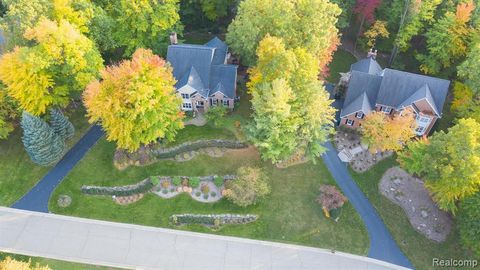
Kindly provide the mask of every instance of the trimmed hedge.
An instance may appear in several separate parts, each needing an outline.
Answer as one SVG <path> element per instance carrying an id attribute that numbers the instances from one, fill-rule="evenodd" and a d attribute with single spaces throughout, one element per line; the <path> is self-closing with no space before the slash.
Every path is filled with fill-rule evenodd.
<path id="1" fill-rule="evenodd" d="M 216 147 L 223 148 L 236 149 L 247 148 L 248 144 L 242 142 L 236 141 L 216 139 L 210 140 L 202 140 L 191 142 L 184 143 L 180 145 L 169 148 L 160 148 L 152 150 L 152 154 L 157 158 L 163 159 L 166 158 L 173 158 L 181 153 L 191 151 L 195 151 L 203 148 Z"/>
<path id="2" fill-rule="evenodd" d="M 170 221 L 176 225 L 182 225 L 197 224 L 209 226 L 213 226 L 217 227 L 221 225 L 232 224 L 246 224 L 257 220 L 257 215 L 253 215 L 249 214 L 246 215 L 232 214 L 176 214 L 170 217 Z"/>
<path id="3" fill-rule="evenodd" d="M 116 187 L 89 186 L 82 186 L 81 190 L 83 194 L 93 195 L 126 196 L 142 193 L 146 193 L 152 189 L 154 185 L 150 179 L 150 177 L 138 183 L 133 185 L 120 186 Z"/>

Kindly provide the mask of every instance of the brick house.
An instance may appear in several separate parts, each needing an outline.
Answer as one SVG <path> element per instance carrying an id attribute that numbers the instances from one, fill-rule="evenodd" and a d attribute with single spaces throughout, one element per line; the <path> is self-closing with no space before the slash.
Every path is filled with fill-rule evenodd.
<path id="1" fill-rule="evenodd" d="M 177 82 L 175 86 L 178 94 L 182 97 L 182 110 L 187 111 L 206 111 L 211 106 L 222 105 L 227 107 L 233 109 L 236 96 L 237 67 L 238 66 L 227 64 L 228 53 L 228 48 L 226 44 L 216 37 L 203 45 L 181 44 L 176 44 L 176 34 L 173 39 L 171 38 L 173 44 L 168 47 L 167 54 L 167 60 L 173 68 L 173 74 Z"/>
<path id="2" fill-rule="evenodd" d="M 375 55 L 370 54 L 367 58 L 361 60 L 351 65 L 350 74 L 345 100 L 340 113 L 340 125 L 353 128 L 361 126 L 365 116 L 372 111 L 380 111 L 393 116 L 397 114 L 413 113 L 416 120 L 416 127 L 415 131 L 418 136 L 427 135 L 431 130 L 437 119 L 442 117 L 442 112 L 449 86 L 450 81 L 442 79 L 386 68 L 382 69 L 375 59 Z"/>

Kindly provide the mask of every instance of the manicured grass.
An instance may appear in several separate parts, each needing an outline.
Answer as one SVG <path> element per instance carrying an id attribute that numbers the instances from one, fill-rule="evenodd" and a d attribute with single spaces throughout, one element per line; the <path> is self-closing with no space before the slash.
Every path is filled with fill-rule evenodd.
<path id="1" fill-rule="evenodd" d="M 171 146 L 181 144 L 190 141 L 194 141 L 202 139 L 227 139 L 234 140 L 235 138 L 234 134 L 229 131 L 225 129 L 213 127 L 212 125 L 208 124 L 202 127 L 192 126 L 194 125 L 185 126 L 178 134 L 175 138 L 175 141 L 165 143 L 166 146 Z"/>
<path id="2" fill-rule="evenodd" d="M 21 127 L 18 126 L 12 134 L 6 139 L 0 141 L 0 205 L 4 206 L 8 206 L 12 204 L 17 200 L 38 182 L 47 172 L 52 167 L 43 167 L 33 163 L 25 151 L 21 140 L 22 134 Z M 76 128 L 75 137 L 67 143 L 70 148 L 74 143 L 80 139 L 87 129 L 89 125 L 84 117 L 85 111 L 81 108 L 79 108 L 68 115 Z"/>
<path id="3" fill-rule="evenodd" d="M 446 259 L 450 258 L 459 259 L 471 259 L 474 257 L 466 251 L 460 246 L 458 234 L 454 227 L 445 242 L 441 243 L 437 243 L 428 239 L 412 227 L 407 217 L 402 208 L 398 206 L 379 193 L 378 187 L 378 183 L 381 177 L 388 168 L 398 165 L 394 158 L 388 158 L 378 164 L 368 171 L 362 174 L 356 173 L 351 169 L 350 172 L 357 183 L 381 216 L 387 226 L 400 247 L 412 262 L 416 269 L 434 269 L 432 266 L 432 258 Z"/>
<path id="4" fill-rule="evenodd" d="M 256 222 L 245 225 L 227 226 L 215 231 L 199 226 L 186 226 L 179 229 L 251 238 L 294 243 L 338 250 L 365 255 L 368 247 L 368 238 L 363 224 L 351 205 L 347 204 L 338 223 L 324 218 L 321 207 L 314 201 L 321 183 L 334 183 L 326 168 L 320 161 L 316 164 L 310 163 L 291 167 L 287 169 L 279 169 L 260 160 L 256 151 L 252 149 L 228 154 L 220 158 L 213 158 L 201 155 L 190 161 L 181 163 L 167 160 L 144 167 L 130 167 L 121 172 L 111 164 L 115 145 L 102 139 L 73 170 L 56 190 L 50 201 L 50 210 L 56 213 L 97 219 L 162 227 L 173 227 L 168 220 L 172 214 L 191 213 L 245 213 L 258 214 L 259 218 Z M 80 191 L 81 185 L 98 185 L 111 186 L 135 183 L 152 175 L 183 175 L 198 176 L 216 174 L 220 175 L 234 173 L 239 166 L 262 166 L 269 175 L 272 192 L 268 198 L 251 207 L 241 208 L 224 199 L 216 203 L 206 204 L 194 201 L 189 195 L 183 194 L 171 199 L 163 199 L 154 194 L 148 194 L 141 200 L 131 205 L 121 206 L 114 203 L 110 197 L 91 196 L 83 195 Z M 60 194 L 69 194 L 73 200 L 72 205 L 66 208 L 60 208 L 55 204 Z"/>
<path id="5" fill-rule="evenodd" d="M 108 270 L 119 269 L 117 268 L 107 267 L 90 265 L 63 261 L 45 258 L 39 257 L 31 257 L 22 255 L 6 253 L 0 253 L 0 261 L 6 257 L 10 257 L 18 261 L 23 261 L 27 262 L 30 258 L 33 266 L 38 263 L 41 267 L 47 265 L 53 270 Z"/>
<path id="6" fill-rule="evenodd" d="M 348 52 L 347 52 L 343 50 L 339 49 L 334 53 L 332 62 L 329 65 L 329 76 L 325 79 L 329 82 L 334 84 L 338 83 L 338 82 L 340 78 L 340 72 L 345 73 L 345 72 L 349 72 L 350 68 L 350 65 L 356 62 L 356 60 L 354 56 Z"/>

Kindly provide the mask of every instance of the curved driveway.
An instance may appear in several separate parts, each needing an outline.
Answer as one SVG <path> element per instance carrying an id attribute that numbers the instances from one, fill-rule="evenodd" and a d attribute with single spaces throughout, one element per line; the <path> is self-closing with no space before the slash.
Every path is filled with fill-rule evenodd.
<path id="1" fill-rule="evenodd" d="M 73 168 L 83 157 L 88 151 L 104 134 L 100 126 L 96 125 L 90 128 L 87 132 L 64 156 L 31 190 L 11 206 L 14 208 L 42 212 L 48 212 L 48 204 L 51 194 L 55 188 Z"/>
<path id="2" fill-rule="evenodd" d="M 352 204 L 361 217 L 367 229 L 369 235 L 370 241 L 369 257 L 399 265 L 413 269 L 412 265 L 408 259 L 403 253 L 398 246 L 381 219 L 371 204 L 356 184 L 349 173 L 346 164 L 342 163 L 338 157 L 337 152 L 332 144 L 329 142 L 324 145 L 329 150 L 321 156 L 324 162 L 339 186 Z"/>

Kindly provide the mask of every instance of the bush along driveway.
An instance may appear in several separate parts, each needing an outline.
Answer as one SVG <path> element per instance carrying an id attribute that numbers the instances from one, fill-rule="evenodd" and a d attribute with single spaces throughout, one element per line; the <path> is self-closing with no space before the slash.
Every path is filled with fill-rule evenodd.
<path id="1" fill-rule="evenodd" d="M 89 130 L 65 155 L 31 190 L 11 206 L 14 208 L 34 211 L 43 212 L 48 212 L 48 202 L 52 192 L 56 187 L 72 169 L 83 157 L 88 151 L 104 134 L 104 133 L 100 126 L 96 125 L 89 129 Z"/>
<path id="2" fill-rule="evenodd" d="M 356 184 L 350 175 L 346 166 L 340 160 L 337 155 L 337 152 L 332 144 L 329 142 L 325 144 L 328 150 L 322 157 L 323 161 L 342 190 L 361 217 L 367 229 L 370 240 L 370 247 L 368 256 L 372 258 L 381 260 L 399 265 L 413 269 L 413 266 L 397 245 L 383 222 L 371 204 Z"/>

